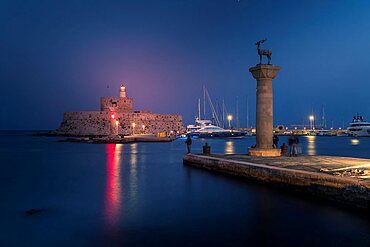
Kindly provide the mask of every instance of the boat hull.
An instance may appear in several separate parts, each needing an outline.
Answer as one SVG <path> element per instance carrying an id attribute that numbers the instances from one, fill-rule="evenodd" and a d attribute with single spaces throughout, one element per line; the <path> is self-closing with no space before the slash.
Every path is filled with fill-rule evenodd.
<path id="1" fill-rule="evenodd" d="M 226 132 L 222 132 L 198 133 L 194 132 L 189 134 L 193 137 L 204 138 L 234 138 L 246 136 L 246 133 L 241 132 L 237 131 L 231 131 L 233 132 L 224 131 Z"/>

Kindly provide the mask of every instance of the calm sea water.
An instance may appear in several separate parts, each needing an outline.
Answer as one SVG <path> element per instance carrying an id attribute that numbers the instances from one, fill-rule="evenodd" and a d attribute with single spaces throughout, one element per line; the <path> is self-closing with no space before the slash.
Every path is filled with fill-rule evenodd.
<path id="1" fill-rule="evenodd" d="M 233 177 L 184 166 L 181 157 L 186 148 L 183 139 L 169 143 L 144 143 L 119 145 L 89 144 L 57 142 L 58 138 L 28 136 L 29 132 L 0 132 L 0 246 L 370 246 L 370 218 L 368 213 L 355 209 L 344 208 L 331 203 L 319 201 Z M 300 137 L 302 153 L 313 155 L 338 155 L 370 158 L 370 138 L 354 139 L 346 137 Z M 251 137 L 237 140 L 208 140 L 213 152 L 234 153 L 246 153 L 247 147 L 255 143 L 255 139 Z M 32 208 L 41 208 L 46 210 L 38 215 L 26 216 L 24 212 Z M 205 140 L 195 140 L 193 147 L 194 152 L 200 152 Z M 281 137 L 280 144 L 287 139 Z"/>

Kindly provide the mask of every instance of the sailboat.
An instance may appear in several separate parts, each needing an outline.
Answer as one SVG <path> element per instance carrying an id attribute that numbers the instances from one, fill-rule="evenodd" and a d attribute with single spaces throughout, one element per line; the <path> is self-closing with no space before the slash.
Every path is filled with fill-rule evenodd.
<path id="1" fill-rule="evenodd" d="M 246 135 L 246 133 L 239 131 L 221 128 L 221 123 L 216 112 L 208 92 L 206 88 L 203 86 L 204 94 L 204 105 L 205 103 L 205 99 L 207 96 L 212 112 L 213 121 L 209 120 L 201 120 L 200 109 L 201 109 L 200 102 L 200 98 L 198 98 L 198 115 L 195 120 L 195 124 L 187 125 L 187 132 L 191 137 L 208 138 L 220 137 L 225 138 L 234 137 L 241 137 Z M 205 106 L 204 108 L 204 116 L 205 114 Z"/>

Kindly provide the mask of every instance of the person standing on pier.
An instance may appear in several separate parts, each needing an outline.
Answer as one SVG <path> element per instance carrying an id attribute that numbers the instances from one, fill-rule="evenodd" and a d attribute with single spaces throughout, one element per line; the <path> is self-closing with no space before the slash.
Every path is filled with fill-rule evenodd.
<path id="1" fill-rule="evenodd" d="M 273 137 L 273 148 L 278 148 L 278 144 L 279 140 L 278 136 L 274 134 Z"/>
<path id="2" fill-rule="evenodd" d="M 289 146 L 290 150 L 289 154 L 290 156 L 294 156 L 296 157 L 298 153 L 297 150 L 297 146 L 299 142 L 298 137 L 293 134 L 291 134 L 288 141 Z"/>
<path id="3" fill-rule="evenodd" d="M 188 154 L 191 153 L 191 147 L 192 141 L 190 135 L 191 134 L 187 134 L 187 138 L 185 142 L 187 146 L 187 152 Z"/>

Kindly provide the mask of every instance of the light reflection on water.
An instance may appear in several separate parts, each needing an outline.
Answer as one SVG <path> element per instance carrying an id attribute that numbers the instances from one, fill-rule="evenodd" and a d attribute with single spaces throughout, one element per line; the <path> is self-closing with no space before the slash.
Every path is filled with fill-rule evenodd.
<path id="1" fill-rule="evenodd" d="M 234 142 L 230 140 L 229 140 L 225 142 L 225 154 L 234 154 L 235 150 L 234 152 Z"/>
<path id="2" fill-rule="evenodd" d="M 369 232 L 370 218 L 356 210 L 347 210 L 333 205 L 310 200 L 262 185 L 183 165 L 181 159 L 186 147 L 182 139 L 169 143 L 151 143 L 94 145 L 65 143 L 42 137 L 8 134 L 0 139 L 0 162 L 2 169 L 0 184 L 0 195 L 3 227 L 0 236 L 0 246 L 149 246 L 190 246 L 190 239 L 193 246 L 246 246 L 272 246 L 277 243 L 288 246 L 302 246 L 302 238 L 305 246 L 332 246 L 350 242 L 353 246 L 370 246 Z M 300 137 L 300 144 L 303 148 L 304 154 L 329 155 L 370 158 L 370 138 L 358 138 L 358 145 L 353 145 L 350 137 L 317 137 Z M 247 147 L 255 144 L 255 137 L 231 140 L 195 140 L 191 149 L 200 154 L 203 146 L 207 141 L 213 153 L 245 153 Z M 38 207 L 46 209 L 45 214 L 28 217 L 22 216 L 25 210 Z M 281 136 L 280 144 L 287 143 L 288 137 Z"/>
<path id="3" fill-rule="evenodd" d="M 307 136 L 308 141 L 307 144 L 307 151 L 308 155 L 316 155 L 316 146 L 315 142 L 316 140 L 316 136 Z"/>
<path id="4" fill-rule="evenodd" d="M 137 199 L 138 183 L 138 172 L 137 168 L 138 162 L 138 144 L 135 143 L 128 146 L 129 153 L 128 154 L 128 158 L 125 162 L 122 144 L 107 144 L 106 148 L 107 150 L 107 175 L 105 211 L 105 217 L 109 226 L 113 227 L 118 225 L 122 211 L 122 205 L 124 204 L 134 210 Z M 124 184 L 125 184 L 125 193 L 121 190 Z M 127 177 L 126 184 L 123 177 Z"/>
<path id="5" fill-rule="evenodd" d="M 106 194 L 105 211 L 104 209 L 106 219 L 108 224 L 109 225 L 113 226 L 117 224 L 121 210 L 121 183 L 120 179 L 121 167 L 121 152 L 123 145 L 121 144 L 107 144 L 107 177 Z"/>
<path id="6" fill-rule="evenodd" d="M 351 144 L 352 145 L 359 145 L 360 143 L 359 139 L 352 139 L 350 140 Z"/>
<path id="7" fill-rule="evenodd" d="M 138 174 L 137 173 L 138 153 L 138 144 L 136 143 L 130 145 L 131 149 L 130 156 L 130 162 L 129 181 L 129 186 L 128 190 L 131 204 L 135 204 L 136 203 L 137 195 L 137 178 Z M 132 207 L 130 208 L 134 208 L 136 207 Z"/>

